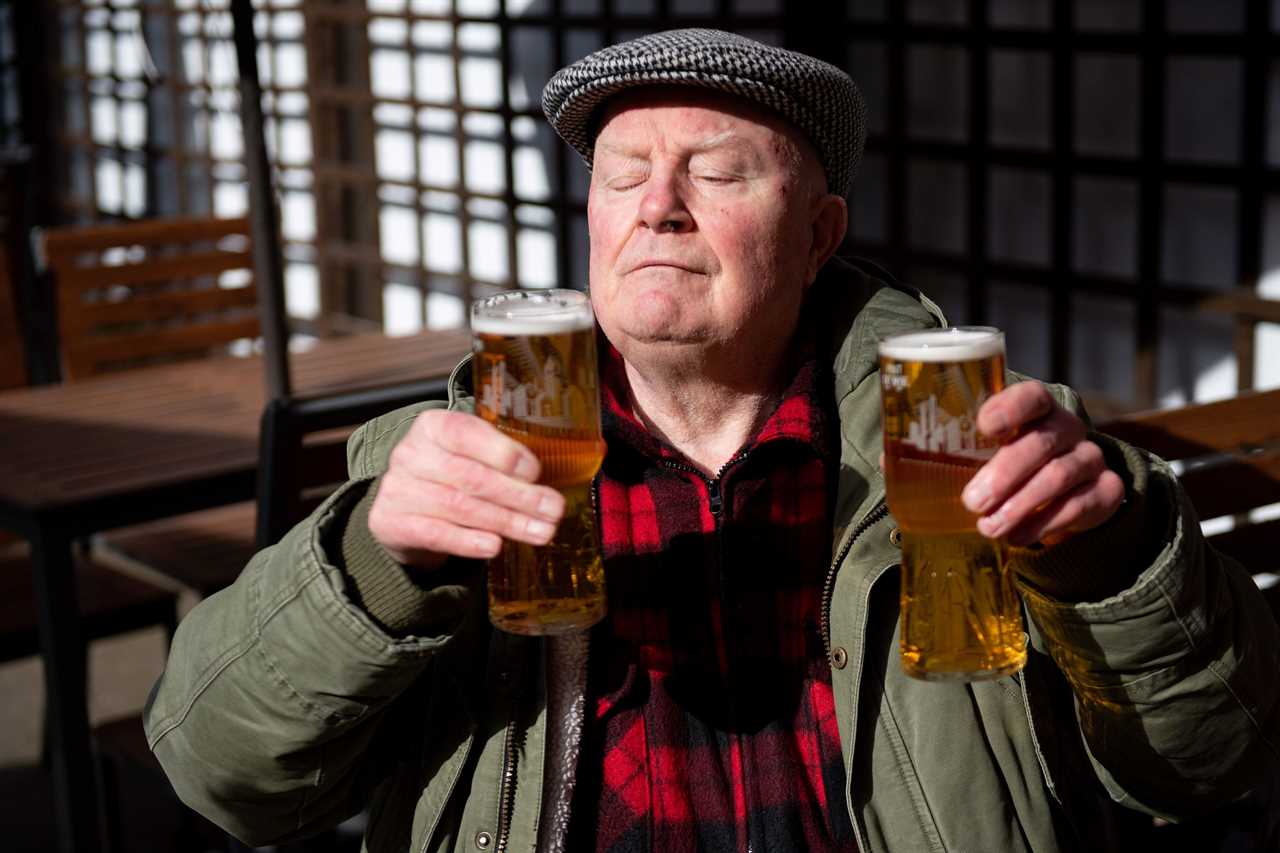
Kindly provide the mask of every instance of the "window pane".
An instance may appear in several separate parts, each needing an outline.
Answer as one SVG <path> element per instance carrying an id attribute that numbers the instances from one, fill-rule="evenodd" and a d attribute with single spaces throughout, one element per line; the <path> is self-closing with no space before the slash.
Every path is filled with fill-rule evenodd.
<path id="1" fill-rule="evenodd" d="M 1046 175 L 1034 171 L 996 168 L 992 170 L 989 185 L 988 210 L 988 251 L 993 258 L 1040 265 L 1048 265 L 1050 248 L 1049 224 L 1052 199 L 1050 181 Z"/>
<path id="2" fill-rule="evenodd" d="M 1140 69 L 1137 59 L 1116 55 L 1082 55 L 1077 58 L 1075 77 L 1075 146 L 1080 153 L 1119 156 L 1136 156 L 1138 150 Z"/>
<path id="3" fill-rule="evenodd" d="M 907 122 L 910 135 L 925 138 L 959 141 L 965 139 L 968 118 L 967 75 L 968 63 L 966 53 L 961 49 L 929 46 L 909 48 L 907 57 L 908 99 Z"/>
<path id="4" fill-rule="evenodd" d="M 965 232 L 967 187 L 963 167 L 931 161 L 918 161 L 910 164 L 908 171 L 908 221 L 909 243 L 914 247 L 939 251 L 959 252 L 962 248 Z"/>

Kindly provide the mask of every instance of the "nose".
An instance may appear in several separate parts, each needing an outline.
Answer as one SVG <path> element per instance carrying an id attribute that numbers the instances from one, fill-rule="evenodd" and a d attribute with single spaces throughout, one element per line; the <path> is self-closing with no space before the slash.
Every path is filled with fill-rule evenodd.
<path id="1" fill-rule="evenodd" d="M 683 200 L 677 178 L 673 171 L 655 170 L 647 181 L 639 210 L 639 220 L 641 225 L 657 233 L 683 233 L 692 229 L 693 218 Z"/>

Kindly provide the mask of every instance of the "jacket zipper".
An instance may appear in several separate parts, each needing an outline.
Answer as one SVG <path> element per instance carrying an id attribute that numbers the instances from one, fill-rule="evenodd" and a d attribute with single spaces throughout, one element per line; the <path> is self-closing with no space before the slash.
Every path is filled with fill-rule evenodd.
<path id="1" fill-rule="evenodd" d="M 828 662 L 831 662 L 831 637 L 830 616 L 836 576 L 839 568 L 856 542 L 865 531 L 888 515 L 888 508 L 884 498 L 880 498 L 876 505 L 866 514 L 848 537 L 833 561 L 824 584 L 820 614 L 822 638 Z M 859 850 L 868 850 L 867 841 L 845 791 L 845 796 L 850 818 Z M 860 684 L 862 661 L 861 648 L 854 664 L 853 678 L 855 686 Z M 890 566 L 886 566 L 870 579 L 872 587 Z M 857 724 L 857 703 L 855 699 L 853 723 L 856 730 Z M 863 603 L 864 612 L 870 593 L 870 585 Z"/>
<path id="2" fill-rule="evenodd" d="M 516 790 L 517 758 L 517 749 L 521 735 L 519 720 L 521 695 L 527 680 L 526 667 L 528 654 L 527 650 L 523 650 L 517 681 L 513 688 L 511 704 L 511 716 L 504 733 L 502 768 L 500 778 L 497 819 L 497 828 L 494 847 L 495 853 L 504 853 L 509 842 Z"/>
<path id="3" fill-rule="evenodd" d="M 509 842 L 516 789 L 517 755 L 516 749 L 520 732 L 517 724 L 519 691 L 517 689 L 513 703 L 513 714 L 504 732 L 503 758 L 498 801 L 497 829 L 494 847 L 495 853 L 504 853 Z M 593 508 L 599 518 L 600 474 L 596 474 L 591 483 L 591 496 Z M 522 676 L 520 686 L 524 683 Z"/>
<path id="4" fill-rule="evenodd" d="M 723 497 L 721 487 L 722 480 L 728 470 L 733 466 L 743 461 L 748 456 L 745 451 L 732 457 L 722 465 L 714 478 L 708 478 L 699 470 L 690 465 L 670 460 L 659 460 L 660 465 L 668 469 L 690 473 L 702 479 L 708 491 L 709 508 L 715 522 L 717 534 L 719 530 L 723 505 Z"/>
<path id="5" fill-rule="evenodd" d="M 497 824 L 498 828 L 495 846 L 495 853 L 503 853 L 506 849 L 509 840 L 516 785 L 516 754 L 517 726 L 515 716 L 507 725 L 504 737 L 503 760 L 499 794 Z"/>
<path id="6" fill-rule="evenodd" d="M 836 577 L 839 567 L 860 536 L 868 529 L 888 514 L 887 504 L 882 498 L 873 509 L 866 515 L 847 539 L 845 544 L 831 564 L 825 580 L 822 594 L 820 615 L 822 636 L 828 661 L 831 657 L 831 646 L 830 613 Z"/>

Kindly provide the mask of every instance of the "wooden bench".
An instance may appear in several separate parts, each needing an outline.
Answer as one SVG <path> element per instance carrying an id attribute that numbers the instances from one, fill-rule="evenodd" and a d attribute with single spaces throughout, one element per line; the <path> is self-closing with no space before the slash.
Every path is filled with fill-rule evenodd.
<path id="1" fill-rule="evenodd" d="M 1180 480 L 1202 520 L 1229 519 L 1207 524 L 1208 541 L 1219 551 L 1239 561 L 1256 579 L 1280 618 L 1280 585 L 1275 584 L 1280 568 L 1280 506 L 1257 513 L 1260 508 L 1280 504 L 1280 389 L 1265 392 L 1245 393 L 1231 399 L 1121 417 L 1097 426 L 1100 431 L 1148 450 L 1175 464 Z"/>

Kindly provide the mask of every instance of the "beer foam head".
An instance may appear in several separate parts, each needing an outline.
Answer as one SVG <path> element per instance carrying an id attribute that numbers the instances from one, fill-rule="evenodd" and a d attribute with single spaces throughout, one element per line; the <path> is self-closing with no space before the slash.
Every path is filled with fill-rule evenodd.
<path id="1" fill-rule="evenodd" d="M 1004 334 L 998 329 L 986 327 L 956 327 L 901 334 L 883 339 L 879 345 L 880 356 L 900 361 L 931 362 L 950 362 L 976 360 L 1004 353 Z"/>
<path id="2" fill-rule="evenodd" d="M 587 295 L 577 291 L 555 289 L 542 291 L 508 291 L 476 302 L 472 307 L 471 318 L 472 331 L 476 333 L 507 336 L 562 334 L 594 327 L 594 315 Z"/>

